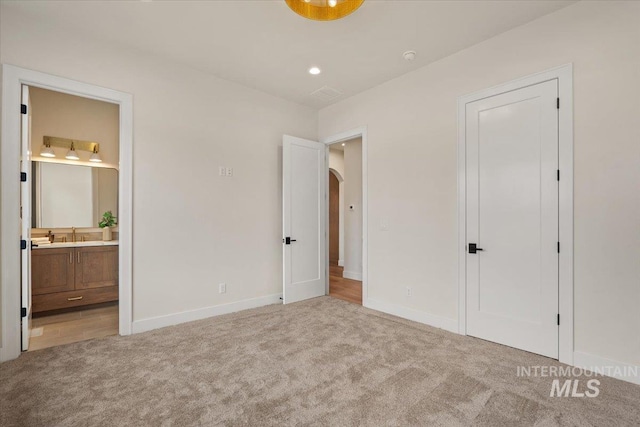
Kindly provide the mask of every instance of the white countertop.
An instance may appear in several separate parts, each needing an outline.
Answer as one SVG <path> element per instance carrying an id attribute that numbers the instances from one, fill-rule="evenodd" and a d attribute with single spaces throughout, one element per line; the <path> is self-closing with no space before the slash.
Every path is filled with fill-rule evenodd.
<path id="1" fill-rule="evenodd" d="M 71 247 L 80 247 L 103 246 L 114 246 L 119 244 L 119 242 L 115 240 L 113 241 L 87 241 L 81 242 L 83 241 L 73 242 L 56 242 L 52 244 L 34 247 L 34 249 L 60 248 Z"/>

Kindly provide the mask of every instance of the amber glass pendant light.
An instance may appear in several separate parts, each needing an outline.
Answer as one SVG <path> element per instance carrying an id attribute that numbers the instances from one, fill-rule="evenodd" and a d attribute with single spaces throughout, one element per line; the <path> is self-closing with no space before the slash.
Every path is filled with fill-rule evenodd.
<path id="1" fill-rule="evenodd" d="M 361 6 L 364 0 L 285 0 L 288 6 L 299 15 L 312 20 L 327 21 L 339 19 L 349 15 Z"/>

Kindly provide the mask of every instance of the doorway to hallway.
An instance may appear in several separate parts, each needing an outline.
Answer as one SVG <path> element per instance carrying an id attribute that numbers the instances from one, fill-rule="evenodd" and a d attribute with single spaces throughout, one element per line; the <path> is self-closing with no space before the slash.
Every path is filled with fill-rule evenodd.
<path id="1" fill-rule="evenodd" d="M 328 208 L 329 214 L 328 218 L 329 278 L 329 295 L 356 304 L 362 304 L 362 141 L 360 137 L 329 145 L 328 168 Z"/>
<path id="2" fill-rule="evenodd" d="M 331 290 L 330 275 L 337 279 L 346 279 L 360 283 L 355 284 L 344 280 L 333 280 L 347 286 L 352 297 L 359 291 L 360 297 L 358 302 L 367 306 L 367 172 L 366 151 L 367 147 L 366 128 L 362 127 L 326 138 L 322 143 L 283 134 L 283 237 L 283 303 L 287 304 L 325 295 L 336 295 Z M 349 159 L 353 159 L 357 167 L 349 167 L 346 177 L 344 172 L 335 175 L 352 185 L 339 192 L 338 229 L 344 228 L 344 232 L 338 232 L 339 239 L 337 264 L 334 245 L 333 264 L 330 263 L 329 184 L 330 168 L 337 172 L 330 160 L 338 152 L 342 163 L 350 163 Z M 356 188 L 352 194 L 349 188 Z"/>

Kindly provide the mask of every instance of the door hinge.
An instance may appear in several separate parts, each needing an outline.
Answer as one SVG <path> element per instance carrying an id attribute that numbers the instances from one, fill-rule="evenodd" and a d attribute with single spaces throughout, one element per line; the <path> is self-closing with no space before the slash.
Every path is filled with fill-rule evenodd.
<path id="1" fill-rule="evenodd" d="M 21 104 L 21 114 L 27 114 L 27 105 L 23 104 Z"/>
<path id="2" fill-rule="evenodd" d="M 557 252 L 560 253 L 560 243 L 558 240 L 557 245 Z"/>
<path id="3" fill-rule="evenodd" d="M 560 181 L 560 171 L 558 168 L 557 173 L 557 181 Z"/>
<path id="4" fill-rule="evenodd" d="M 557 325 L 560 325 L 560 315 L 558 312 L 557 317 Z"/>
<path id="5" fill-rule="evenodd" d="M 20 246 L 21 250 L 25 250 L 27 247 L 27 241 L 25 240 L 21 240 L 20 242 Z"/>
<path id="6" fill-rule="evenodd" d="M 21 317 L 23 318 L 27 316 L 27 311 L 26 307 L 21 307 Z"/>
<path id="7" fill-rule="evenodd" d="M 27 173 L 25 172 L 21 172 L 20 177 L 20 181 L 22 182 L 26 182 L 27 180 Z"/>
<path id="8" fill-rule="evenodd" d="M 557 109 L 561 108 L 560 107 L 560 99 L 558 96 L 557 101 Z"/>

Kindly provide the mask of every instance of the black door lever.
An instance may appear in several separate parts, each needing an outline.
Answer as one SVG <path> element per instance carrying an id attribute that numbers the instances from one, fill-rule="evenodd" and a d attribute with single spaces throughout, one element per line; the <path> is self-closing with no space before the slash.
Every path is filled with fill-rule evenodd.
<path id="1" fill-rule="evenodd" d="M 291 237 L 285 237 L 287 238 L 283 239 L 283 243 L 287 244 L 285 245 L 289 245 L 292 243 L 290 242 L 295 242 L 298 240 L 294 239 L 289 238 Z"/>
<path id="2" fill-rule="evenodd" d="M 478 247 L 476 243 L 469 243 L 468 246 L 468 250 L 470 254 L 474 254 L 478 252 L 476 251 L 483 251 L 483 249 Z"/>

